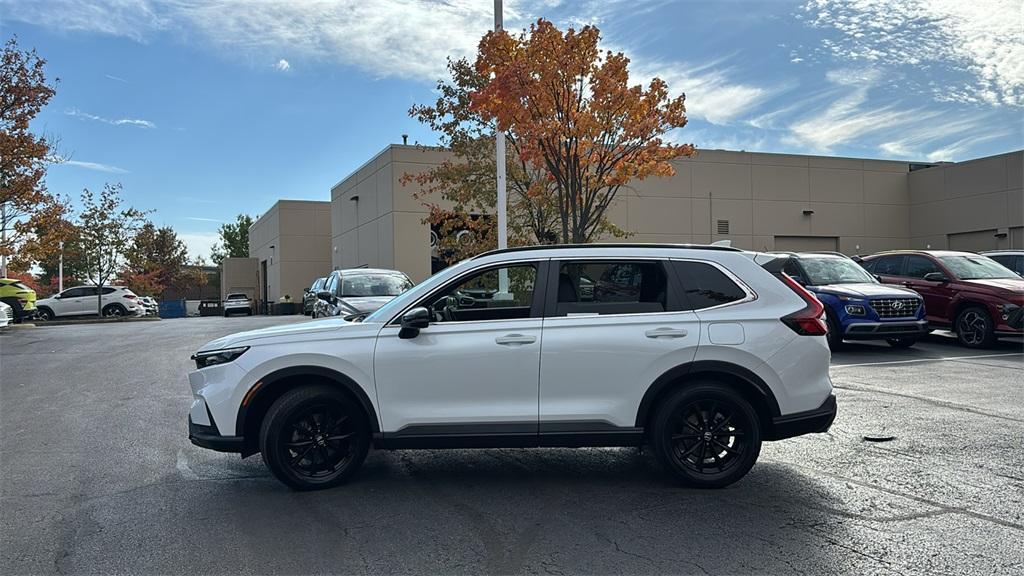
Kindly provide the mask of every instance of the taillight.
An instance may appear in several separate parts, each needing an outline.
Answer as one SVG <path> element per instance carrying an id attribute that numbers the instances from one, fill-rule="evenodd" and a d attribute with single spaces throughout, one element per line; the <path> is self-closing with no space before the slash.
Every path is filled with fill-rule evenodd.
<path id="1" fill-rule="evenodd" d="M 138 297 L 134 294 L 124 294 L 123 297 L 127 299 L 135 299 Z"/>
<path id="2" fill-rule="evenodd" d="M 806 306 L 800 310 L 782 317 L 781 321 L 800 335 L 808 335 L 817 336 L 826 335 L 828 330 L 827 325 L 823 318 L 825 311 L 824 307 L 814 294 L 810 292 L 783 272 L 780 276 L 783 282 L 806 302 Z"/>

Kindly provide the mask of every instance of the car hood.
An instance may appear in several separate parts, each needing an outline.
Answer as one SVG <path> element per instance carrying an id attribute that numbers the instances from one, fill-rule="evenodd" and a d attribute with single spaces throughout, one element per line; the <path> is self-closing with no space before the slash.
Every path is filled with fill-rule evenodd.
<path id="1" fill-rule="evenodd" d="M 394 296 L 371 296 L 367 297 L 346 297 L 338 299 L 340 304 L 353 309 L 358 313 L 370 313 L 375 311 L 394 298 Z"/>
<path id="2" fill-rule="evenodd" d="M 817 286 L 810 287 L 812 291 L 826 293 L 841 296 L 846 296 L 860 298 L 885 297 L 918 297 L 917 292 L 909 289 L 884 284 L 872 283 L 854 283 L 852 284 L 840 284 Z"/>
<path id="3" fill-rule="evenodd" d="M 1018 278 L 1000 278 L 998 279 L 982 279 L 960 280 L 965 284 L 978 287 L 983 287 L 1016 295 L 1020 295 L 1024 294 L 1024 279 Z"/>
<path id="4" fill-rule="evenodd" d="M 235 333 L 211 341 L 200 347 L 199 352 L 231 348 L 246 344 L 256 340 L 305 335 L 336 331 L 347 325 L 353 324 L 339 317 L 334 317 L 328 319 L 277 326 Z"/>

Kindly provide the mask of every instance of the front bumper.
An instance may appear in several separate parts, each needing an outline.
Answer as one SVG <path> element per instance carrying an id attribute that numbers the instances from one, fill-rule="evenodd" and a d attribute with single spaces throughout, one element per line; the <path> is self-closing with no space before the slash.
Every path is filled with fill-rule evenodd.
<path id="1" fill-rule="evenodd" d="M 828 431 L 837 414 L 836 396 L 831 393 L 822 405 L 812 410 L 776 417 L 772 421 L 772 429 L 765 439 L 770 440 L 779 440 L 811 433 L 822 433 Z"/>
<path id="2" fill-rule="evenodd" d="M 847 340 L 892 338 L 903 337 L 921 337 L 928 333 L 929 329 L 927 320 L 910 321 L 872 322 L 859 322 L 848 324 L 842 337 Z"/>
<path id="3" fill-rule="evenodd" d="M 194 445 L 219 452 L 240 453 L 243 451 L 243 438 L 239 436 L 221 436 L 215 424 L 208 426 L 195 424 L 190 415 L 188 420 L 189 430 L 189 439 Z"/>

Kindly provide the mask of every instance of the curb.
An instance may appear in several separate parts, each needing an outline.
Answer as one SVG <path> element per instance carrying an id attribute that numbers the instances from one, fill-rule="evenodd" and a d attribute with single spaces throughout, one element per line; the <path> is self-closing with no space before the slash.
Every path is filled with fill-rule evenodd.
<path id="1" fill-rule="evenodd" d="M 19 326 L 31 326 L 35 327 L 56 326 L 78 325 L 91 324 L 125 323 L 132 322 L 149 322 L 162 320 L 158 317 L 144 317 L 140 318 L 94 318 L 79 320 L 61 320 L 43 321 L 33 324 L 22 324 Z"/>

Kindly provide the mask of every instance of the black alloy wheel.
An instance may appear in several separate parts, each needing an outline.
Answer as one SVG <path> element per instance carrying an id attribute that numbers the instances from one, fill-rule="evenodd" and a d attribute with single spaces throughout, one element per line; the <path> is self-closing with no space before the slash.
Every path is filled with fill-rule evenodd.
<path id="1" fill-rule="evenodd" d="M 291 390 L 276 401 L 267 414 L 261 427 L 260 446 L 264 461 L 278 479 L 296 490 L 312 490 L 332 487 L 344 482 L 358 470 L 369 448 L 370 436 L 368 423 L 363 410 L 342 391 L 329 386 L 310 386 Z"/>
<path id="2" fill-rule="evenodd" d="M 969 348 L 984 348 L 992 346 L 996 340 L 993 323 L 986 310 L 978 306 L 970 306 L 961 311 L 957 317 L 955 327 L 958 340 L 963 345 Z"/>
<path id="3" fill-rule="evenodd" d="M 53 312 L 49 308 L 43 307 L 37 310 L 36 316 L 39 320 L 44 321 L 48 321 L 53 320 L 55 316 Z"/>
<path id="4" fill-rule="evenodd" d="M 113 304 L 105 307 L 102 311 L 102 315 L 106 317 L 119 317 L 125 315 L 126 311 L 121 305 Z"/>
<path id="5" fill-rule="evenodd" d="M 831 351 L 841 350 L 844 344 L 843 339 L 843 335 L 841 326 L 836 319 L 832 312 L 826 308 L 826 321 L 827 331 L 826 340 Z"/>
<path id="6" fill-rule="evenodd" d="M 656 413 L 652 428 L 652 442 L 661 461 L 676 477 L 686 484 L 697 487 L 713 488 L 724 487 L 742 478 L 754 464 L 759 454 L 761 442 L 760 421 L 754 409 L 741 395 L 724 386 L 712 382 L 681 389 L 671 395 Z"/>

